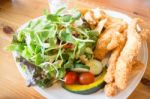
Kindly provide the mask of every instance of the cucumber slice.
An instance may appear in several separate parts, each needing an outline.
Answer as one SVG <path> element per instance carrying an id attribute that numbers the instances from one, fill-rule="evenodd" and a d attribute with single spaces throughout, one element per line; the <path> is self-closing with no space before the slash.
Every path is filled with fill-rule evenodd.
<path id="1" fill-rule="evenodd" d="M 95 75 L 97 75 L 101 73 L 103 68 L 103 66 L 101 62 L 97 60 L 93 59 L 94 60 L 90 60 L 86 62 L 86 65 L 90 67 L 90 72 L 94 74 Z"/>
<path id="2" fill-rule="evenodd" d="M 75 64 L 75 66 L 72 70 L 72 71 L 79 72 L 88 72 L 90 69 L 90 67 L 82 64 L 77 63 L 79 64 Z"/>

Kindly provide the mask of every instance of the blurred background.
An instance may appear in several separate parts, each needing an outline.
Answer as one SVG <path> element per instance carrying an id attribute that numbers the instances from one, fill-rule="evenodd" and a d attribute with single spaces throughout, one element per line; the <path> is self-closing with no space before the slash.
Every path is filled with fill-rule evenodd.
<path id="1" fill-rule="evenodd" d="M 23 17 L 21 17 L 25 20 L 20 22 L 17 19 L 15 23 L 13 23 L 14 25 L 17 21 L 17 24 L 21 24 L 25 22 L 29 19 L 32 18 L 42 15 L 42 13 L 44 9 L 48 9 L 48 1 L 52 2 L 53 1 L 57 2 L 56 1 L 68 2 L 70 2 L 66 4 L 70 7 L 97 7 L 110 9 L 120 11 L 128 14 L 141 15 L 139 16 L 144 17 L 148 19 L 149 19 L 150 15 L 150 0 L 0 0 L 0 14 L 1 18 L 9 20 L 12 20 L 8 17 L 11 16 L 13 20 L 14 15 L 15 17 L 15 19 L 20 18 L 21 14 Z M 7 16 L 4 15 L 8 14 L 7 15 Z M 17 16 L 19 17 L 16 17 Z"/>
<path id="2" fill-rule="evenodd" d="M 28 21 L 36 17 L 42 16 L 44 8 L 45 9 L 49 9 L 49 3 L 53 1 L 58 1 L 56 0 L 49 0 L 48 4 L 48 0 L 0 0 L 0 99 L 20 99 L 20 97 L 23 99 L 30 99 L 28 98 L 37 99 L 44 99 L 44 97 L 39 94 L 34 90 L 31 88 L 27 88 L 25 85 L 24 79 L 23 79 L 18 71 L 13 59 L 11 53 L 7 52 L 3 49 L 6 46 L 11 43 L 13 33 L 19 26 Z M 92 8 L 98 7 L 108 9 L 115 10 L 126 14 L 132 17 L 138 17 L 142 18 L 145 22 L 143 25 L 144 28 L 150 29 L 150 0 L 61 0 L 61 2 L 65 2 L 69 7 L 68 8 L 76 7 L 81 8 L 85 7 Z M 150 97 L 150 59 L 149 60 L 147 69 L 141 82 L 136 89 L 131 95 L 128 99 L 149 99 Z M 150 40 L 148 43 L 148 48 L 150 52 Z M 150 53 L 149 52 L 149 56 L 150 58 Z"/>

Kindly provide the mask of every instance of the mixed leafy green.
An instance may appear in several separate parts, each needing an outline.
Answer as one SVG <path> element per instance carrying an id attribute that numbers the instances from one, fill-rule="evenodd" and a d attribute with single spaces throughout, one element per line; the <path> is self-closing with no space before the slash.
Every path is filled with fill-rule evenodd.
<path id="1" fill-rule="evenodd" d="M 29 85 L 32 85 L 37 84 L 42 87 L 47 87 L 53 84 L 54 81 L 60 80 L 63 78 L 67 70 L 72 70 L 70 69 L 74 68 L 75 64 L 82 64 L 79 58 L 81 55 L 85 55 L 88 59 L 92 59 L 93 57 L 93 51 L 97 40 L 98 34 L 97 32 L 88 27 L 88 23 L 84 20 L 81 14 L 78 10 L 72 10 L 62 14 L 63 8 L 58 10 L 55 14 L 51 14 L 47 11 L 45 11 L 45 16 L 41 17 L 36 20 L 30 21 L 26 27 L 18 31 L 14 37 L 13 41 L 11 45 L 7 47 L 7 50 L 13 51 L 17 52 L 18 56 L 17 60 L 22 64 L 22 68 L 27 75 L 30 75 L 30 78 L 28 79 Z M 76 24 L 79 20 L 83 22 L 82 23 L 77 25 Z"/>

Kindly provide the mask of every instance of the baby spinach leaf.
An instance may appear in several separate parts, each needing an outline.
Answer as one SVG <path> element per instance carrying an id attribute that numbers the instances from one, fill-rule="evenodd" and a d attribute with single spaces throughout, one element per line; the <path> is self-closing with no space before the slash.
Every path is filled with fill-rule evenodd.
<path id="1" fill-rule="evenodd" d="M 26 46 L 22 53 L 22 56 L 27 59 L 30 59 L 31 58 L 33 53 L 31 53 L 30 49 Z"/>
<path id="2" fill-rule="evenodd" d="M 43 42 L 48 39 L 49 35 L 49 31 L 47 31 L 39 33 L 39 37 L 41 40 Z"/>
<path id="3" fill-rule="evenodd" d="M 57 40 L 54 36 L 54 38 L 49 38 L 49 42 L 51 50 L 52 49 L 53 49 L 57 46 L 56 42 L 57 44 Z"/>
<path id="4" fill-rule="evenodd" d="M 22 43 L 19 44 L 19 43 L 14 44 L 16 43 L 12 44 L 6 47 L 5 49 L 8 51 L 16 51 L 21 53 L 24 49 L 24 48 L 26 45 Z"/>
<path id="5" fill-rule="evenodd" d="M 96 31 L 87 31 L 88 34 L 90 38 L 91 39 L 95 41 L 97 41 L 99 33 Z"/>
<path id="6" fill-rule="evenodd" d="M 74 43 L 75 41 L 73 37 L 71 32 L 72 32 L 70 28 L 65 28 L 67 29 L 63 29 L 59 34 L 59 36 L 60 40 L 71 43 Z"/>
<path id="7" fill-rule="evenodd" d="M 64 65 L 64 68 L 72 68 L 73 66 L 73 59 L 70 58 Z"/>
<path id="8" fill-rule="evenodd" d="M 47 20 L 51 21 L 52 22 L 59 22 L 60 20 L 60 16 L 54 14 L 50 14 L 48 15 L 47 16 Z"/>
<path id="9" fill-rule="evenodd" d="M 63 23 L 64 22 L 70 22 L 72 20 L 72 16 L 70 15 L 66 15 L 62 16 Z"/>
<path id="10" fill-rule="evenodd" d="M 86 44 L 83 42 L 81 42 L 78 44 L 78 48 L 76 54 L 76 56 L 78 59 L 80 55 L 83 54 L 86 47 Z"/>
<path id="11" fill-rule="evenodd" d="M 58 79 L 60 79 L 64 77 L 66 73 L 66 70 L 63 68 L 61 68 L 57 71 L 59 71 Z"/>
<path id="12" fill-rule="evenodd" d="M 17 40 L 23 42 L 25 39 L 25 35 L 23 31 L 19 31 L 21 32 L 18 32 L 17 36 Z"/>
<path id="13" fill-rule="evenodd" d="M 39 54 L 36 55 L 35 60 L 35 64 L 37 65 L 41 64 L 44 60 L 44 56 L 43 55 L 39 53 Z"/>

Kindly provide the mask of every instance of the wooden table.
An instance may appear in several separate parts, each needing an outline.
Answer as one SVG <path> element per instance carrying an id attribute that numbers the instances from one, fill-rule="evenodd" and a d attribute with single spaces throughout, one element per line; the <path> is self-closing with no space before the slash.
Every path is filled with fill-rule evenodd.
<path id="1" fill-rule="evenodd" d="M 44 97 L 37 93 L 33 88 L 29 88 L 25 86 L 25 82 L 24 80 L 18 71 L 13 59 L 11 53 L 7 52 L 3 49 L 6 46 L 11 43 L 12 35 L 10 34 L 5 34 L 2 29 L 5 26 L 9 26 L 13 28 L 15 30 L 22 24 L 31 19 L 42 15 L 43 10 L 48 8 L 48 4 L 47 0 L 0 0 L 0 99 L 12 98 L 15 99 L 28 99 L 32 98 L 33 99 L 44 99 Z M 122 12 L 127 14 L 133 17 L 140 17 L 144 19 L 145 20 L 145 24 L 143 24 L 144 29 L 145 28 L 149 28 L 150 30 L 150 0 L 100 0 L 72 0 L 73 3 L 76 8 L 76 6 L 81 7 L 97 7 L 106 8 Z M 129 99 L 146 99 L 150 98 L 150 87 L 146 86 L 141 83 L 140 83 L 133 93 L 129 96 Z M 150 58 L 148 62 L 148 67 L 146 71 L 144 76 L 148 79 L 150 79 Z M 148 47 L 150 50 L 150 42 L 148 42 Z"/>

